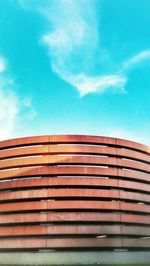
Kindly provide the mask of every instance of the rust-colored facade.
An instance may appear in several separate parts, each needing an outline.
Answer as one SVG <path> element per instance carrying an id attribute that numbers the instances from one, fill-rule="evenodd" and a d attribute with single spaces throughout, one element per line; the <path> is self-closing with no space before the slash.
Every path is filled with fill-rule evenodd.
<path id="1" fill-rule="evenodd" d="M 150 147 L 130 141 L 120 139 L 94 136 L 64 135 L 60 136 L 47 136 L 29 137 L 9 140 L 0 142 L 0 252 L 25 252 L 32 251 L 39 252 L 47 250 L 71 252 L 94 251 L 100 252 L 105 251 L 125 250 L 130 251 L 143 251 L 145 252 L 150 250 Z"/>

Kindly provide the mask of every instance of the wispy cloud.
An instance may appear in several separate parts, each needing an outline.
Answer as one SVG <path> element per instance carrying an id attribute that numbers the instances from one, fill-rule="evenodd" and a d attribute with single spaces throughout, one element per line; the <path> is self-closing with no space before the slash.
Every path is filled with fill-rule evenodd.
<path id="1" fill-rule="evenodd" d="M 6 60 L 4 58 L 0 57 L 0 72 L 1 74 L 4 70 L 5 72 L 6 66 Z"/>
<path id="2" fill-rule="evenodd" d="M 140 63 L 146 60 L 150 60 L 150 50 L 145 50 L 141 52 L 140 52 L 132 57 L 123 62 L 121 70 L 122 71 L 131 70 L 129 69 L 133 68 Z"/>
<path id="3" fill-rule="evenodd" d="M 84 74 L 72 75 L 68 75 L 64 73 L 63 74 L 62 78 L 69 83 L 79 90 L 81 96 L 83 96 L 89 93 L 102 92 L 103 92 L 107 89 L 112 88 L 119 90 L 123 92 L 124 91 L 124 87 L 126 82 L 126 78 L 122 76 L 116 75 L 105 75 L 95 77 L 89 76 L 83 73 Z M 58 69 L 56 72 L 59 74 Z"/>
<path id="4" fill-rule="evenodd" d="M 0 139 L 8 138 L 12 136 L 14 132 L 17 118 L 19 114 L 19 100 L 17 96 L 12 89 L 8 89 L 10 86 L 11 88 L 11 83 L 9 79 L 3 78 L 1 78 L 0 81 Z M 7 86 L 7 91 L 6 89 Z"/>
<path id="5" fill-rule="evenodd" d="M 6 70 L 6 59 L 2 57 L 1 56 L 0 63 L 0 139 L 5 139 L 10 138 L 19 134 L 20 123 L 22 122 L 22 124 L 27 122 L 26 116 L 29 112 L 31 115 L 34 113 L 31 104 L 26 103 L 27 101 L 19 97 L 16 91 L 17 85 L 12 77 L 10 77 L 10 76 Z"/>
<path id="6" fill-rule="evenodd" d="M 107 69 L 107 63 L 103 56 L 104 52 L 109 59 L 109 52 L 106 48 L 102 46 L 101 39 L 101 28 L 103 25 L 97 25 L 96 6 L 96 0 L 47 0 L 45 7 L 42 0 L 19 0 L 23 7 L 30 7 L 41 13 L 47 20 L 49 27 L 49 31 L 41 37 L 41 42 L 47 46 L 50 59 L 50 63 L 53 70 L 59 77 L 73 86 L 77 89 L 81 96 L 89 93 L 98 92 L 103 92 L 109 88 L 113 89 L 117 89 L 118 93 L 124 91 L 128 78 L 127 73 L 138 64 L 143 61 L 150 58 L 150 50 L 141 51 L 137 54 L 130 58 L 121 62 L 117 65 L 111 62 L 111 65 L 114 64 L 114 69 L 112 66 L 111 71 L 103 71 L 103 69 Z"/>
<path id="7" fill-rule="evenodd" d="M 63 1 L 51 1 L 51 6 L 49 12 L 48 18 L 53 30 L 46 34 L 42 38 L 42 42 L 48 46 L 49 54 L 53 70 L 63 79 L 68 82 L 72 85 L 76 87 L 82 95 L 89 92 L 92 89 L 90 84 L 90 88 L 86 87 L 92 78 L 89 74 L 93 69 L 94 61 L 98 48 L 100 42 L 96 20 L 96 15 L 91 1 L 87 0 L 71 1 L 73 0 L 67 0 Z M 96 82 L 93 88 L 95 91 L 96 86 Z M 97 78 L 94 80 L 98 80 Z M 47 11 L 46 14 L 47 17 Z"/>
<path id="8" fill-rule="evenodd" d="M 43 36 L 42 41 L 48 46 L 51 63 L 53 70 L 63 79 L 75 87 L 79 92 L 81 96 L 89 93 L 98 92 L 104 92 L 107 88 L 116 89 L 121 92 L 123 91 L 128 80 L 126 72 L 128 71 L 142 61 L 150 58 L 150 50 L 142 51 L 120 64 L 116 72 L 117 67 L 115 66 L 111 73 L 102 74 L 101 71 L 105 62 L 100 62 L 100 58 L 102 55 L 104 50 L 101 46 L 100 34 L 98 32 L 98 28 L 96 20 L 96 15 L 94 9 L 94 1 L 79 1 L 81 0 L 75 1 L 66 0 L 64 1 L 52 1 L 51 11 L 48 17 L 52 27 L 51 31 Z M 93 62 L 100 66 L 99 67 L 99 75 L 93 75 L 90 73 L 94 72 L 94 66 Z M 98 60 L 101 64 L 97 64 Z M 45 15 L 48 15 L 47 11 Z"/>

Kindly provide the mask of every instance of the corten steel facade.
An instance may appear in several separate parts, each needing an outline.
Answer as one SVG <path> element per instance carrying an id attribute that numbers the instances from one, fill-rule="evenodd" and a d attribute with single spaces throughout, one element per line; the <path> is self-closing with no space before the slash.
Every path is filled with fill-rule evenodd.
<path id="1" fill-rule="evenodd" d="M 8 261 L 8 255 L 13 256 L 13 254 L 24 254 L 28 252 L 42 256 L 42 251 L 56 253 L 55 262 L 62 263 L 59 260 L 59 254 L 84 254 L 89 256 L 94 252 L 100 257 L 108 253 L 124 250 L 124 252 L 141 254 L 143 265 L 150 250 L 150 147 L 130 141 L 113 138 L 90 136 L 67 135 L 57 136 L 49 136 L 29 137 L 4 141 L 0 141 L 0 259 L 0 263 L 4 263 L 4 260 Z M 98 262 L 94 260 L 90 260 L 92 264 Z"/>

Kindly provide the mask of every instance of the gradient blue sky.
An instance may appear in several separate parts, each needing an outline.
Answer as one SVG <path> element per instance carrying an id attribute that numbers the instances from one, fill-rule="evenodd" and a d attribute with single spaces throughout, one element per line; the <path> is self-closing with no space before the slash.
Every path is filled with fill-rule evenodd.
<path id="1" fill-rule="evenodd" d="M 129 139 L 150 145 L 150 0 L 0 0 L 0 139 L 4 139 L 22 136 L 48 134 L 79 134 L 104 135 Z"/>

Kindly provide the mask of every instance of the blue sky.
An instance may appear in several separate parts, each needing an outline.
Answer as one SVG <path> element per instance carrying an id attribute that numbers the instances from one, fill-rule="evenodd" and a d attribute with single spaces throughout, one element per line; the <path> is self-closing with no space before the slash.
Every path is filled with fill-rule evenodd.
<path id="1" fill-rule="evenodd" d="M 0 0 L 0 139 L 4 139 L 30 135 L 53 134 L 80 134 L 101 135 L 124 138 L 144 143 L 150 145 L 150 24 L 150 0 L 43 0 Z"/>

